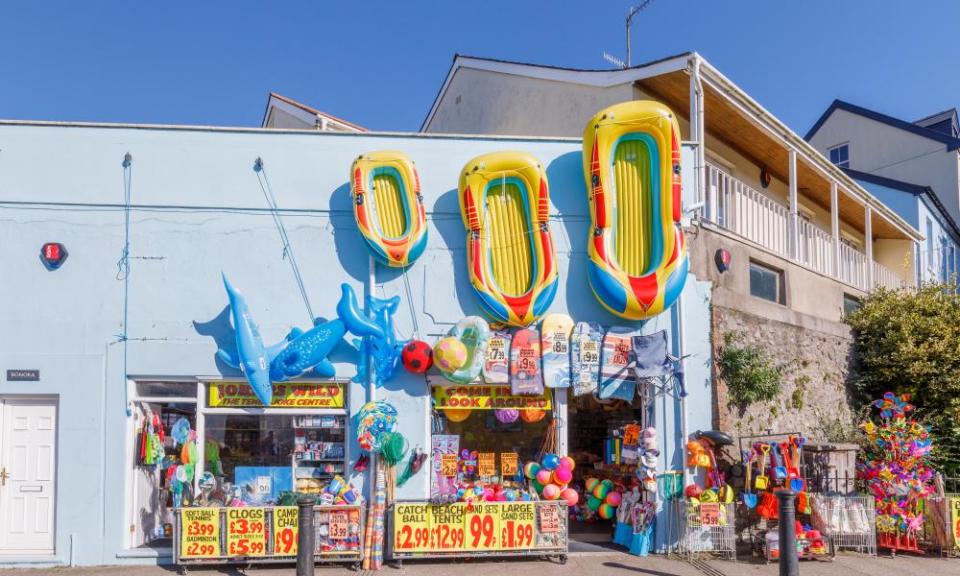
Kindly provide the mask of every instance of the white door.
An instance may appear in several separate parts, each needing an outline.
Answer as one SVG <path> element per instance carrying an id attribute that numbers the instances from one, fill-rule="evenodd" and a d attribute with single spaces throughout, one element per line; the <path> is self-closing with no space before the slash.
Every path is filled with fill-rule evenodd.
<path id="1" fill-rule="evenodd" d="M 2 419 L 0 443 L 0 554 L 54 554 L 55 477 L 56 473 L 56 404 L 48 401 L 8 400 L 2 402 Z"/>

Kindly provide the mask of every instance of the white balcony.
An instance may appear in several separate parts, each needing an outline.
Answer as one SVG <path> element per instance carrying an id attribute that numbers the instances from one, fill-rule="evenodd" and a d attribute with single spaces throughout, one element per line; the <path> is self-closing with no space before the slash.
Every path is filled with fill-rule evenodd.
<path id="1" fill-rule="evenodd" d="M 836 279 L 860 290 L 868 291 L 870 287 L 869 261 L 865 253 L 844 242 L 840 241 L 838 265 L 833 264 L 837 254 L 834 239 L 831 234 L 798 215 L 796 257 L 791 249 L 790 230 L 791 216 L 789 207 L 738 180 L 716 166 L 708 163 L 704 218 L 709 221 L 783 258 L 790 259 L 811 270 Z M 872 262 L 872 283 L 890 288 L 898 288 L 908 285 L 901 277 L 879 264 Z"/>

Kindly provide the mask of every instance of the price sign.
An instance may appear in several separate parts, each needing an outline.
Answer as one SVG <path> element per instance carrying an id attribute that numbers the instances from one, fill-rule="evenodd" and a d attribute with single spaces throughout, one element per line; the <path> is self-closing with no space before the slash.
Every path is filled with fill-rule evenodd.
<path id="1" fill-rule="evenodd" d="M 298 507 L 278 507 L 274 508 L 272 518 L 272 532 L 274 536 L 273 550 L 273 554 L 279 556 L 295 556 L 297 552 L 298 524 Z"/>
<path id="2" fill-rule="evenodd" d="M 457 458 L 456 454 L 443 454 L 441 458 L 441 474 L 445 477 L 449 478 L 457 476 Z"/>
<path id="3" fill-rule="evenodd" d="M 720 503 L 701 503 L 699 509 L 700 522 L 702 526 L 720 526 Z"/>
<path id="4" fill-rule="evenodd" d="M 180 510 L 181 529 L 180 544 L 180 556 L 184 558 L 212 558 L 221 556 L 220 541 L 220 521 L 219 508 L 186 508 Z"/>
<path id="5" fill-rule="evenodd" d="M 478 503 L 467 508 L 464 519 L 465 539 L 465 550 L 493 550 L 499 548 L 500 524 L 500 505 L 493 503 Z"/>
<path id="6" fill-rule="evenodd" d="M 953 528 L 953 532 L 955 544 L 955 547 L 960 547 L 960 498 L 950 498 L 949 503 L 951 519 L 951 524 Z"/>
<path id="7" fill-rule="evenodd" d="M 265 508 L 244 508 L 228 508 L 227 513 L 227 547 L 228 555 L 232 557 L 261 556 L 266 555 L 266 539 Z"/>
<path id="8" fill-rule="evenodd" d="M 466 504 L 452 504 L 450 505 L 428 506 L 429 538 L 429 549 L 436 551 L 463 550 L 465 538 L 464 521 L 466 510 Z"/>
<path id="9" fill-rule="evenodd" d="M 395 548 L 399 551 L 410 552 L 427 551 L 430 547 L 430 534 L 428 514 L 429 504 L 401 504 L 397 503 L 394 508 L 394 516 L 393 520 Z"/>
<path id="10" fill-rule="evenodd" d="M 558 506 L 541 505 L 538 511 L 539 515 L 540 533 L 548 534 L 560 532 L 561 527 L 561 520 Z"/>
<path id="11" fill-rule="evenodd" d="M 347 511 L 331 511 L 329 515 L 329 536 L 331 540 L 347 540 L 349 533 L 349 516 Z"/>
<path id="12" fill-rule="evenodd" d="M 506 453 L 501 453 L 500 457 L 502 473 L 504 477 L 511 477 L 517 474 L 519 467 L 519 459 L 517 453 L 510 452 Z"/>
<path id="13" fill-rule="evenodd" d="M 496 453 L 478 453 L 478 474 L 482 477 L 488 477 L 496 475 Z"/>
<path id="14" fill-rule="evenodd" d="M 599 350 L 598 343 L 591 340 L 581 342 L 581 362 L 589 364 L 599 364 Z"/>
<path id="15" fill-rule="evenodd" d="M 534 535 L 535 505 L 531 503 L 507 503 L 501 505 L 500 524 L 500 549 L 525 549 L 533 547 Z"/>
<path id="16" fill-rule="evenodd" d="M 506 340 L 503 338 L 491 338 L 488 344 L 486 357 L 487 361 L 502 361 L 506 360 Z"/>

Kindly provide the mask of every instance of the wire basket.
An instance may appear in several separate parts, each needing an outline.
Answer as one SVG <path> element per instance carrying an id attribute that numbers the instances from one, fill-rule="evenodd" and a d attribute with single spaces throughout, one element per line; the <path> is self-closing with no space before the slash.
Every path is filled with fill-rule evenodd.
<path id="1" fill-rule="evenodd" d="M 873 496 L 849 496 L 814 494 L 811 501 L 813 526 L 823 534 L 829 536 L 836 550 L 849 550 L 870 555 L 877 555 L 876 516 Z"/>
<path id="2" fill-rule="evenodd" d="M 717 503 L 693 503 L 683 499 L 672 502 L 675 508 L 675 517 L 679 519 L 680 535 L 679 550 L 682 555 L 692 558 L 701 555 L 712 555 L 732 560 L 736 560 L 736 525 L 735 504 Z"/>

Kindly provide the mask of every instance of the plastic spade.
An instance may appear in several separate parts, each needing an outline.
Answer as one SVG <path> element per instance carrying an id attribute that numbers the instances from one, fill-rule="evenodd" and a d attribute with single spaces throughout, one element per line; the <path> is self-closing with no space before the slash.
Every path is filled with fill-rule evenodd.
<path id="1" fill-rule="evenodd" d="M 760 461 L 760 471 L 754 482 L 754 488 L 757 490 L 766 490 L 769 485 L 769 478 L 765 473 L 766 457 L 770 449 L 769 444 L 760 444 L 758 448 L 761 454 Z"/>
<path id="2" fill-rule="evenodd" d="M 780 451 L 779 446 L 776 442 L 771 443 L 771 448 L 773 453 L 772 460 L 774 464 L 774 477 L 777 479 L 782 480 L 787 478 L 787 470 L 783 463 L 783 459 L 782 454 L 777 455 Z"/>
<path id="3" fill-rule="evenodd" d="M 744 450 L 743 453 L 745 465 L 745 478 L 744 491 L 742 495 L 742 502 L 748 509 L 752 509 L 756 507 L 757 503 L 757 495 L 751 491 L 751 477 L 753 458 L 753 450 Z"/>

